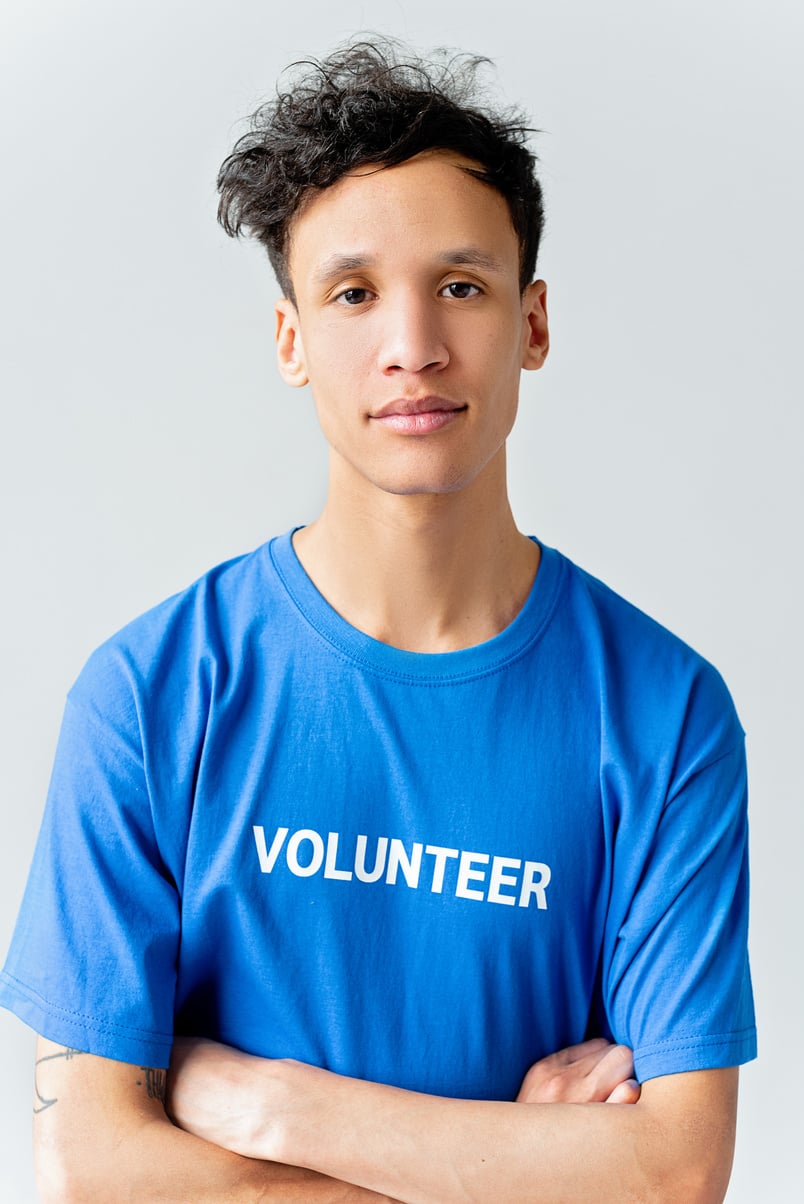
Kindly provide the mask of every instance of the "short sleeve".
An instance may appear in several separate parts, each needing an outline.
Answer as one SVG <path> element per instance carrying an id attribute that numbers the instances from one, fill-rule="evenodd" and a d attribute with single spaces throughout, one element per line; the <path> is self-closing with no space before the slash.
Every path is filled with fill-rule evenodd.
<path id="1" fill-rule="evenodd" d="M 723 684 L 696 691 L 663 797 L 653 817 L 627 843 L 629 863 L 620 862 L 611 909 L 613 925 L 603 983 L 604 1004 L 614 1039 L 633 1048 L 636 1072 L 640 1080 L 676 1072 L 741 1064 L 756 1056 L 755 1024 L 747 947 L 748 909 L 747 795 L 743 734 Z M 638 826 L 639 807 L 623 823 Z"/>
<path id="2" fill-rule="evenodd" d="M 24 899 L 0 986 L 0 1002 L 42 1035 L 65 1045 L 118 1060 L 153 1066 L 167 1066 L 171 1050 L 179 926 L 179 902 L 176 886 L 158 851 L 135 704 L 119 680 L 115 691 L 106 687 L 102 706 L 89 703 L 85 690 L 75 688 L 67 702 L 46 808 Z"/>

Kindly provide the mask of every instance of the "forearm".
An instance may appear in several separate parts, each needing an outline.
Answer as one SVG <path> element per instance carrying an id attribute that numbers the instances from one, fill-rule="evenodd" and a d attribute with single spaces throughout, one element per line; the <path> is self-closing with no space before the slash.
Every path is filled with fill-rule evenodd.
<path id="1" fill-rule="evenodd" d="M 165 1115 L 162 1099 L 164 1074 L 71 1052 L 42 1041 L 37 1068 L 34 1139 L 38 1188 L 44 1204 L 118 1204 L 153 1201 L 162 1204 L 241 1204 L 303 1201 L 312 1204 L 383 1204 L 384 1197 L 304 1168 L 244 1157 L 176 1128 Z"/>
<path id="2" fill-rule="evenodd" d="M 78 1149 L 63 1151 L 48 1161 L 40 1151 L 37 1178 L 42 1204 L 116 1204 L 152 1201 L 161 1204 L 220 1204 L 269 1204 L 274 1201 L 284 1204 L 380 1204 L 387 1199 L 369 1190 L 329 1178 L 308 1169 L 243 1158 L 167 1125 L 156 1124 L 125 1134 L 122 1142 L 102 1149 L 93 1138 L 91 1151 L 85 1134 Z"/>
<path id="3" fill-rule="evenodd" d="M 519 1104 L 450 1100 L 401 1092 L 371 1084 L 342 1081 L 320 1085 L 331 1099 L 310 1104 L 312 1111 L 327 1110 L 320 1141 L 311 1142 L 306 1128 L 291 1123 L 283 1134 L 285 1158 L 381 1190 L 413 1204 L 464 1204 L 468 1201 L 520 1204 L 534 1199 L 546 1204 L 594 1200 L 599 1204 L 622 1204 L 623 1200 L 706 1202 L 722 1200 L 726 1184 L 704 1170 L 706 1151 L 695 1148 L 696 1121 L 692 1120 L 686 1156 L 679 1156 L 678 1137 L 648 1100 L 635 1105 L 575 1104 Z"/>
<path id="4" fill-rule="evenodd" d="M 313 1204 L 376 1204 L 384 1198 L 369 1190 L 341 1183 L 310 1170 L 243 1158 L 167 1125 L 155 1124 L 122 1134 L 123 1140 L 105 1148 L 92 1138 L 92 1149 L 85 1134 L 78 1148 L 47 1154 L 40 1148 L 37 1157 L 37 1180 L 43 1204 L 88 1204 L 120 1204 L 124 1201 L 153 1201 L 162 1204 L 222 1204 L 262 1204 L 298 1201 Z"/>
<path id="5" fill-rule="evenodd" d="M 354 1182 L 412 1204 L 463 1204 L 483 1201 L 554 1204 L 594 1199 L 599 1204 L 636 1200 L 714 1204 L 722 1200 L 728 1179 L 733 1138 L 733 1101 L 711 1109 L 711 1074 L 721 1095 L 737 1088 L 728 1072 L 702 1072 L 647 1084 L 641 1101 L 634 1105 L 544 1103 L 538 1104 L 462 1101 L 422 1095 L 341 1077 L 298 1063 L 265 1063 L 252 1068 L 263 1080 L 263 1099 L 246 1125 L 236 1117 L 232 1128 L 249 1135 L 242 1147 L 252 1154 L 276 1158 Z"/>

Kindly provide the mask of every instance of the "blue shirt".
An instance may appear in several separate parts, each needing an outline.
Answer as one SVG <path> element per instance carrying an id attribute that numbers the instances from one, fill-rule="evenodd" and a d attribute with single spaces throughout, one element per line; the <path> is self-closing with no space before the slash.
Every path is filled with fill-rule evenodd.
<path id="1" fill-rule="evenodd" d="M 289 534 L 226 564 L 132 623 L 95 653 L 70 693 L 41 835 L 0 992 L 0 1000 L 45 1036 L 76 1048 L 141 1065 L 166 1066 L 174 1033 L 205 1035 L 260 1055 L 297 1058 L 342 1073 L 443 1095 L 511 1099 L 533 1060 L 600 1032 L 632 1047 L 639 1078 L 743 1062 L 756 1053 L 746 942 L 747 892 L 745 772 L 742 731 L 720 675 L 684 643 L 547 547 L 531 594 L 514 622 L 488 643 L 446 654 L 415 654 L 384 645 L 349 626 L 318 593 L 295 556 Z"/>

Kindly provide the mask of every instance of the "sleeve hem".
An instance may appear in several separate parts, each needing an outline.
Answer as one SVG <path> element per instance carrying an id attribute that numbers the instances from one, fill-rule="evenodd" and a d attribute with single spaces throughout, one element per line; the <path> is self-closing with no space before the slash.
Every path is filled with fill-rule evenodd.
<path id="1" fill-rule="evenodd" d="M 134 1030 L 66 1011 L 42 998 L 4 970 L 0 976 L 0 1005 L 6 1008 L 40 1035 L 69 1047 L 114 1060 L 143 1066 L 163 1068 L 168 1067 L 174 1036 L 145 1030 Z"/>
<path id="2" fill-rule="evenodd" d="M 753 1027 L 733 1033 L 679 1038 L 650 1045 L 634 1051 L 635 1074 L 640 1082 L 664 1075 L 696 1070 L 725 1068 L 753 1060 L 757 1055 L 756 1029 Z"/>

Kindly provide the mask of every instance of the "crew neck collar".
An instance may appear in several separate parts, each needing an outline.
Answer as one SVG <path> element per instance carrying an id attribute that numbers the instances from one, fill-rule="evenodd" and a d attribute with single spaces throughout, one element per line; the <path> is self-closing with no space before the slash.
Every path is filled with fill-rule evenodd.
<path id="1" fill-rule="evenodd" d="M 397 680 L 417 681 L 423 684 L 445 684 L 497 672 L 522 655 L 540 638 L 554 611 L 563 574 L 563 558 L 554 550 L 540 543 L 541 557 L 536 577 L 523 606 L 515 619 L 497 635 L 479 644 L 455 651 L 426 653 L 403 650 L 377 640 L 351 625 L 324 598 L 305 571 L 293 547 L 292 539 L 297 527 L 266 544 L 272 567 L 279 577 L 291 601 L 304 620 L 340 655 L 366 669 Z"/>

